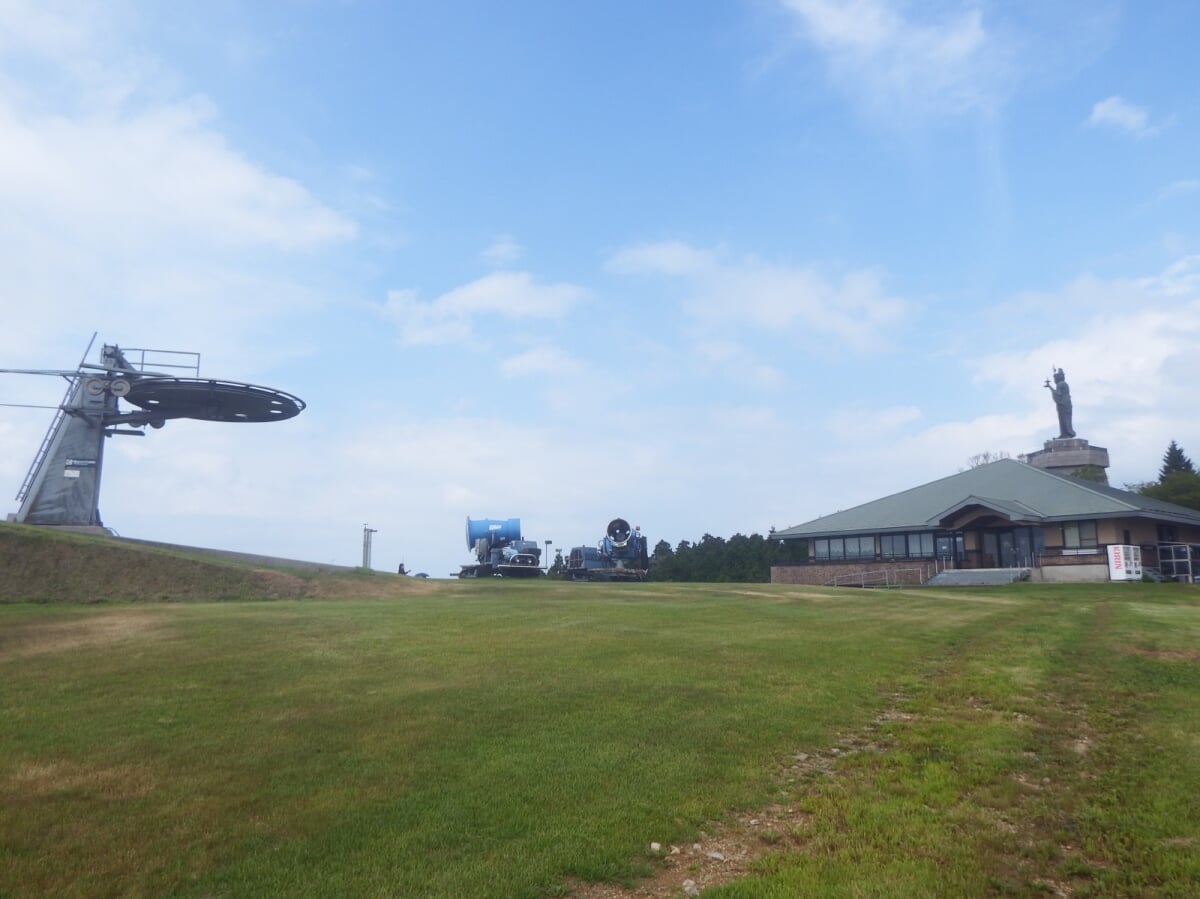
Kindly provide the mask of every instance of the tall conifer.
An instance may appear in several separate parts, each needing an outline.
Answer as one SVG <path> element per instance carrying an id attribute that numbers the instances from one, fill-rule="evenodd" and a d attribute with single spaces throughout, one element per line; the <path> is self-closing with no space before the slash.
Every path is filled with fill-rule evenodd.
<path id="1" fill-rule="evenodd" d="M 1196 474 L 1193 463 L 1173 439 L 1169 445 L 1163 457 L 1163 464 L 1160 470 L 1159 483 L 1163 483 L 1169 475 L 1175 472 L 1185 472 L 1189 474 Z"/>

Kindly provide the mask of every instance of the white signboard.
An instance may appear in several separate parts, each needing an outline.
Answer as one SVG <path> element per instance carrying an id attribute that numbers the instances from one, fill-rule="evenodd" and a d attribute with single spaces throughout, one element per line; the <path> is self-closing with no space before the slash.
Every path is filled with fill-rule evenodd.
<path id="1" fill-rule="evenodd" d="M 1142 577 L 1142 567 L 1141 550 L 1139 546 L 1119 545 L 1108 545 L 1108 560 L 1110 581 L 1140 581 Z"/>

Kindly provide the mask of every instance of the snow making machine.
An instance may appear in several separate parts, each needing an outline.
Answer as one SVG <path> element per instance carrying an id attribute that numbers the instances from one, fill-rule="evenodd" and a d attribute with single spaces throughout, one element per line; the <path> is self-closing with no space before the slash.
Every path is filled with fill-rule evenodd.
<path id="1" fill-rule="evenodd" d="M 625 519 L 615 518 L 608 525 L 605 536 L 595 547 L 585 546 L 571 548 L 567 564 L 567 577 L 572 580 L 605 581 L 630 580 L 645 580 L 649 570 L 649 557 L 646 538 L 641 532 L 640 527 L 631 527 Z"/>
<path id="2" fill-rule="evenodd" d="M 468 518 L 466 524 L 467 547 L 475 553 L 476 562 L 463 565 L 456 576 L 466 578 L 497 576 L 510 577 L 535 577 L 543 573 L 540 563 L 541 550 L 536 541 L 522 539 L 520 518 L 497 520 L 487 519 L 473 520 Z"/>

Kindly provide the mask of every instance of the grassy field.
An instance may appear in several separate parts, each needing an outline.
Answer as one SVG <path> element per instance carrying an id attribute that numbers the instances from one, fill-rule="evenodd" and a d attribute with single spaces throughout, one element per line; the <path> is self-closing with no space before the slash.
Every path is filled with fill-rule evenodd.
<path id="1" fill-rule="evenodd" d="M 978 591 L 869 591 L 658 584 L 606 585 L 492 581 L 420 585 L 390 576 L 383 597 L 262 602 L 18 603 L 0 604 L 0 896 L 238 896 L 535 897 L 577 895 L 682 895 L 681 882 L 692 878 L 708 897 L 883 896 L 1195 896 L 1200 888 L 1200 592 L 1182 585 L 1020 586 Z M 691 849 L 712 843 L 722 860 Z"/>

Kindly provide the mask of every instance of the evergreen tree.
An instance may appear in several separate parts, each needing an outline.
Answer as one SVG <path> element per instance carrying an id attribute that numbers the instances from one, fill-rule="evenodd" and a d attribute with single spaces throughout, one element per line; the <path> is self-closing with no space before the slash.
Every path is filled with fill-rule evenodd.
<path id="1" fill-rule="evenodd" d="M 1163 457 L 1163 463 L 1159 473 L 1159 484 L 1164 484 L 1171 473 L 1182 472 L 1195 475 L 1196 471 L 1192 462 L 1173 439 L 1169 445 Z"/>
<path id="2" fill-rule="evenodd" d="M 1200 510 L 1200 475 L 1185 470 L 1171 472 L 1158 483 L 1145 486 L 1140 492 L 1145 495 L 1178 505 Z"/>
<path id="3" fill-rule="evenodd" d="M 654 580 L 672 581 L 677 580 L 678 563 L 675 554 L 667 540 L 659 540 L 652 551 L 649 579 Z"/>

